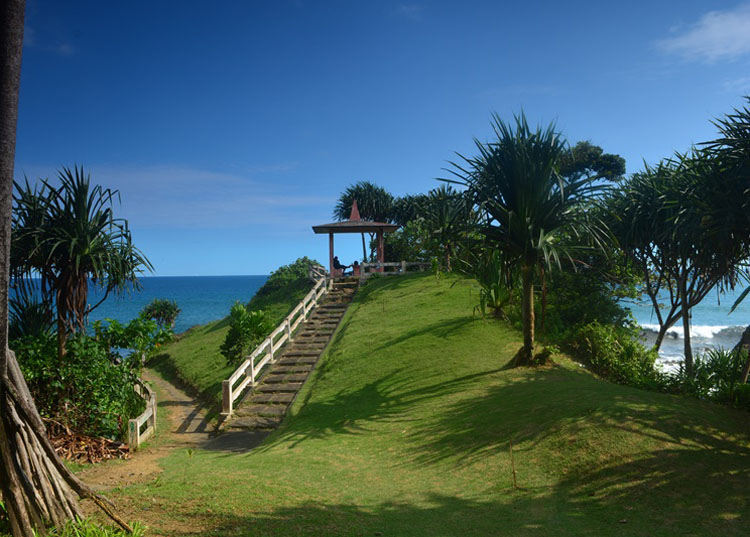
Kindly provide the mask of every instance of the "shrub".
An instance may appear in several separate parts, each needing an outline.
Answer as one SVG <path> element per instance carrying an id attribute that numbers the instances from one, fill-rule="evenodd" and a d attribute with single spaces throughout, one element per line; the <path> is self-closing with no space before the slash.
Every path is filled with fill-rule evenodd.
<path id="1" fill-rule="evenodd" d="M 41 415 L 75 431 L 89 435 L 123 439 L 127 428 L 127 420 L 139 414 L 145 408 L 145 402 L 133 390 L 136 375 L 128 360 L 123 365 L 116 365 L 109 359 L 106 346 L 94 338 L 79 334 L 70 339 L 64 359 L 58 360 L 55 336 L 48 336 L 23 338 L 12 343 L 25 378 Z"/>
<path id="2" fill-rule="evenodd" d="M 53 310 L 49 303 L 39 299 L 33 290 L 22 285 L 16 288 L 15 292 L 8 302 L 9 308 L 9 339 L 17 339 L 23 337 L 35 337 L 49 334 L 53 332 L 55 322 Z"/>
<path id="3" fill-rule="evenodd" d="M 176 302 L 166 299 L 161 299 L 155 298 L 141 311 L 140 316 L 157 322 L 161 328 L 173 329 L 176 319 L 181 311 Z"/>
<path id="4" fill-rule="evenodd" d="M 230 327 L 224 342 L 221 347 L 221 352 L 230 364 L 238 363 L 249 349 L 263 339 L 270 330 L 270 324 L 262 310 L 250 311 L 240 302 L 235 302 L 230 311 Z"/>
<path id="5" fill-rule="evenodd" d="M 260 298 L 277 290 L 285 287 L 300 279 L 308 279 L 308 272 L 310 265 L 319 263 L 306 257 L 302 257 L 297 259 L 294 263 L 280 267 L 272 273 L 261 288 L 257 291 L 255 296 Z"/>
<path id="6" fill-rule="evenodd" d="M 747 356 L 745 351 L 737 352 L 726 349 L 720 348 L 708 350 L 696 356 L 692 375 L 688 377 L 686 371 L 682 365 L 678 371 L 668 376 L 665 385 L 665 389 L 672 392 L 683 393 L 701 398 L 750 410 L 750 384 L 741 383 L 742 368 Z"/>
<path id="7" fill-rule="evenodd" d="M 639 343 L 631 330 L 613 325 L 605 325 L 595 321 L 579 328 L 568 345 L 575 356 L 589 366 L 596 373 L 614 382 L 639 386 L 646 386 L 653 382 L 656 374 L 654 367 L 656 353 L 647 349 Z"/>
<path id="8" fill-rule="evenodd" d="M 142 316 L 131 320 L 128 324 L 124 325 L 114 319 L 104 319 L 108 324 L 104 326 L 100 320 L 91 324 L 94 330 L 95 338 L 103 344 L 109 354 L 113 353 L 112 349 L 130 349 L 140 359 L 142 354 L 148 355 L 165 343 L 171 341 L 173 334 L 171 329 L 162 327 L 155 321 Z"/>

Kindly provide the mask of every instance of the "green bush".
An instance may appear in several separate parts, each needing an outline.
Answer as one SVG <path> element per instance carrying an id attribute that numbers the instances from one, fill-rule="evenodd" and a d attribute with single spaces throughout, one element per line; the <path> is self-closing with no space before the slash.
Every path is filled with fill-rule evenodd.
<path id="1" fill-rule="evenodd" d="M 140 316 L 144 318 L 156 321 L 161 328 L 173 329 L 176 319 L 181 311 L 176 302 L 166 299 L 161 299 L 155 298 L 141 311 Z"/>
<path id="2" fill-rule="evenodd" d="M 27 383 L 41 415 L 75 431 L 88 435 L 115 438 L 123 438 L 126 433 L 128 419 L 137 416 L 145 407 L 145 403 L 135 392 L 133 388 L 137 376 L 130 360 L 117 366 L 110 360 L 106 346 L 94 338 L 83 335 L 75 335 L 68 340 L 66 354 L 63 360 L 58 360 L 55 336 L 48 336 L 23 338 L 12 343 Z"/>
<path id="3" fill-rule="evenodd" d="M 654 382 L 656 353 L 646 349 L 636 338 L 636 334 L 631 330 L 613 325 L 605 325 L 595 321 L 577 329 L 568 346 L 575 356 L 590 367 L 594 372 L 616 383 L 646 387 Z"/>
<path id="4" fill-rule="evenodd" d="M 96 340 L 102 343 L 111 355 L 113 349 L 124 349 L 133 350 L 138 360 L 142 354 L 149 355 L 162 345 L 172 340 L 173 336 L 171 329 L 160 326 L 156 321 L 141 316 L 132 320 L 125 325 L 113 319 L 105 319 L 106 325 L 99 321 L 92 323 Z"/>
<path id="5" fill-rule="evenodd" d="M 742 368 L 747 357 L 746 352 L 742 351 L 738 353 L 727 349 L 710 349 L 703 353 L 699 354 L 695 357 L 693 371 L 690 377 L 682 365 L 677 372 L 667 375 L 664 390 L 676 393 L 681 393 L 716 402 L 750 410 L 750 384 L 741 383 Z"/>
<path id="6" fill-rule="evenodd" d="M 231 308 L 229 317 L 230 327 L 220 351 L 230 364 L 239 363 L 244 355 L 254 346 L 266 337 L 271 328 L 265 314 L 262 310 L 250 311 L 238 301 Z"/>
<path id="7" fill-rule="evenodd" d="M 29 289 L 25 286 L 18 286 L 8 301 L 9 309 L 9 336 L 10 340 L 28 336 L 33 337 L 47 335 L 53 332 L 55 324 L 53 309 L 48 303 L 42 300 L 34 293 L 33 289 Z"/>
<path id="8" fill-rule="evenodd" d="M 261 298 L 278 290 L 288 286 L 298 280 L 303 279 L 308 279 L 308 272 L 311 265 L 319 263 L 306 257 L 302 257 L 297 259 L 294 263 L 280 267 L 272 273 L 261 288 L 256 293 L 254 297 Z"/>

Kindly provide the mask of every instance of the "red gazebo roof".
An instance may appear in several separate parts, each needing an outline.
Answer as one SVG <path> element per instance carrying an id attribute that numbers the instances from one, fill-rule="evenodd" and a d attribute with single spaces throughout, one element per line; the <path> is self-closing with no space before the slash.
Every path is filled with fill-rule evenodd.
<path id="1" fill-rule="evenodd" d="M 401 226 L 395 224 L 367 221 L 360 218 L 356 200 L 354 200 L 349 220 L 314 226 L 312 226 L 314 233 L 318 234 L 333 233 L 355 233 L 376 232 L 380 231 L 385 232 L 393 232 Z"/>

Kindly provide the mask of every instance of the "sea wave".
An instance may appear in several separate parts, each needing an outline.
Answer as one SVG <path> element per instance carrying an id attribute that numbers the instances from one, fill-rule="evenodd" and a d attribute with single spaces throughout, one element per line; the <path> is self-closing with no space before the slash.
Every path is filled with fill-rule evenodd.
<path id="1" fill-rule="evenodd" d="M 695 325 L 690 328 L 692 338 L 712 339 L 731 340 L 738 341 L 746 327 L 734 325 Z M 655 337 L 659 330 L 659 324 L 641 324 L 641 328 L 645 337 Z M 682 326 L 676 326 L 669 329 L 666 334 L 666 338 L 677 339 L 683 339 L 684 335 L 684 331 Z"/>

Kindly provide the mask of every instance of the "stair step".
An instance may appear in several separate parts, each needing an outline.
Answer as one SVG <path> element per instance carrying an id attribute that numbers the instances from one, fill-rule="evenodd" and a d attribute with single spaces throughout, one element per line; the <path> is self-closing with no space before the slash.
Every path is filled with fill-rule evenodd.
<path id="1" fill-rule="evenodd" d="M 253 395 L 250 401 L 251 404 L 266 403 L 291 403 L 295 397 L 295 393 L 258 393 Z"/>
<path id="2" fill-rule="evenodd" d="M 288 405 L 284 404 L 272 404 L 268 405 L 257 404 L 253 405 L 249 405 L 243 406 L 237 411 L 236 416 L 238 417 L 251 416 L 277 416 L 277 417 L 285 415 Z"/>
<path id="3" fill-rule="evenodd" d="M 279 417 L 257 416 L 249 416 L 245 417 L 237 417 L 228 423 L 228 428 L 233 429 L 276 429 L 281 422 L 284 416 Z"/>
<path id="4" fill-rule="evenodd" d="M 311 364 L 315 364 L 317 362 L 318 356 L 291 356 L 282 358 L 279 362 L 282 365 Z"/>
<path id="5" fill-rule="evenodd" d="M 307 356 L 316 357 L 320 355 L 320 351 L 318 350 L 294 349 L 290 349 L 283 353 L 282 358 L 289 357 L 296 357 Z"/>
<path id="6" fill-rule="evenodd" d="M 275 383 L 298 382 L 300 383 L 305 381 L 308 375 L 305 373 L 280 373 L 276 371 L 271 371 L 268 376 L 263 379 L 265 383 Z"/>
<path id="7" fill-rule="evenodd" d="M 306 373 L 312 370 L 314 364 L 293 364 L 289 365 L 276 365 L 273 370 L 273 373 L 287 373 L 291 374 L 298 373 Z"/>
<path id="8" fill-rule="evenodd" d="M 322 328 L 323 327 L 307 327 L 304 331 L 296 335 L 294 339 L 300 338 L 304 339 L 318 337 L 318 338 L 330 336 L 335 330 L 334 326 Z"/>
<path id="9" fill-rule="evenodd" d="M 264 382 L 264 383 L 257 387 L 255 392 L 262 393 L 296 393 L 302 387 L 302 382 L 276 383 L 268 383 Z"/>

